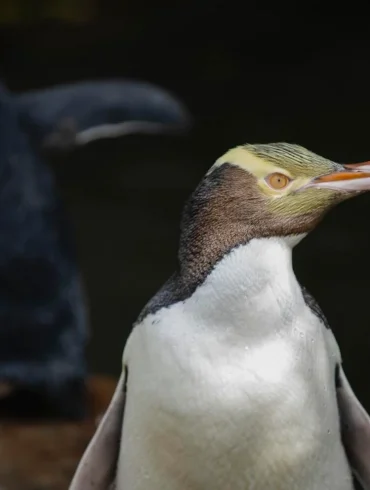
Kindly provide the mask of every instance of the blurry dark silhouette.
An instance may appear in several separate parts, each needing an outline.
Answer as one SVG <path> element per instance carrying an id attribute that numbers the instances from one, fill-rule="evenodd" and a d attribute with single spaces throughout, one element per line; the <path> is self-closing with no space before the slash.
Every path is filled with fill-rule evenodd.
<path id="1" fill-rule="evenodd" d="M 8 412 L 14 416 L 39 417 L 47 415 L 70 417 L 82 417 L 85 412 L 84 394 L 86 374 L 85 349 L 87 338 L 86 304 L 72 230 L 54 181 L 53 173 L 45 163 L 41 148 L 68 149 L 87 144 L 96 139 L 115 137 L 138 132 L 158 133 L 188 128 L 190 121 L 187 111 L 177 99 L 164 90 L 146 83 L 115 80 L 103 82 L 87 82 L 15 95 L 0 87 L 0 377 L 2 396 L 0 413 Z"/>

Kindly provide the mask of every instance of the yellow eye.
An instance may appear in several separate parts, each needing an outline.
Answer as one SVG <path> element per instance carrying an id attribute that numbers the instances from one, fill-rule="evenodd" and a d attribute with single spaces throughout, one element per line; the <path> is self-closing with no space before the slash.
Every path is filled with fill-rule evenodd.
<path id="1" fill-rule="evenodd" d="M 269 175 L 268 175 L 265 180 L 270 187 L 277 190 L 281 190 L 285 188 L 290 183 L 290 179 L 286 175 L 279 173 L 273 173 Z"/>

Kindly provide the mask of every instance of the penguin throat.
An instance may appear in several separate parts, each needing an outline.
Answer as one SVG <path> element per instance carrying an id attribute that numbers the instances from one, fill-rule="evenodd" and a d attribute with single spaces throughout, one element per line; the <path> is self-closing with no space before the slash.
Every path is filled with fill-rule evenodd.
<path id="1" fill-rule="evenodd" d="M 218 262 L 202 284 L 197 289 L 194 294 L 198 299 L 195 304 L 193 314 L 198 314 L 202 318 L 210 318 L 210 324 L 214 326 L 227 324 L 227 318 L 231 319 L 229 324 L 238 325 L 243 332 L 245 329 L 245 319 L 250 318 L 249 324 L 254 323 L 258 324 L 259 336 L 263 324 L 269 325 L 268 330 L 277 318 L 283 317 L 283 324 L 290 323 L 296 301 L 302 301 L 301 289 L 295 277 L 292 264 L 292 251 L 291 242 L 284 237 L 254 238 L 244 245 L 235 248 Z"/>
<path id="2" fill-rule="evenodd" d="M 195 240 L 189 237 L 183 238 L 186 245 L 185 250 L 180 249 L 180 267 L 179 267 L 181 282 L 185 285 L 187 289 L 194 289 L 205 281 L 220 261 L 221 261 L 235 249 L 247 245 L 252 241 L 256 241 L 261 243 L 265 243 L 265 239 L 278 242 L 291 251 L 307 234 L 303 233 L 285 236 L 276 237 L 272 236 L 256 236 L 251 228 L 247 227 L 244 230 L 231 224 L 223 230 L 222 236 L 217 229 L 203 236 L 201 240 Z M 261 260 L 262 251 L 257 248 L 253 247 L 257 254 L 254 260 Z"/>

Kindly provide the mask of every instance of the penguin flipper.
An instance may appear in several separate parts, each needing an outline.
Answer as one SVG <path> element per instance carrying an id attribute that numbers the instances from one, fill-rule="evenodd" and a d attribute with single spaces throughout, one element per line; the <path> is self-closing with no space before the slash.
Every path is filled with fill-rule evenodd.
<path id="1" fill-rule="evenodd" d="M 123 80 L 108 80 L 106 81 L 85 81 L 22 93 L 14 96 L 17 103 L 21 119 L 38 145 L 53 149 L 68 149 L 87 144 L 97 139 L 114 138 L 137 133 L 163 133 L 175 131 L 186 131 L 191 125 L 191 118 L 186 108 L 178 98 L 162 88 L 146 82 Z"/>
<path id="2" fill-rule="evenodd" d="M 370 490 L 370 418 L 353 391 L 342 369 L 340 369 L 337 390 L 338 405 L 341 423 L 342 438 L 349 462 L 352 468 L 354 474 L 364 490 Z"/>
<path id="3" fill-rule="evenodd" d="M 115 474 L 119 452 L 121 432 L 125 401 L 126 372 L 123 370 L 111 401 L 101 421 L 80 462 L 68 490 L 109 490 L 114 488 Z"/>

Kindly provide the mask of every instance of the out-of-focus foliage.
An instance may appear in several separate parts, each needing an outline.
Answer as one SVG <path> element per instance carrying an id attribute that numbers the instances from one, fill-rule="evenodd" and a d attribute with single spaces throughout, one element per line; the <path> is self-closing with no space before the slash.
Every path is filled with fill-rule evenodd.
<path id="1" fill-rule="evenodd" d="M 97 0 L 0 0 L 0 24 L 19 24 L 53 19 L 70 22 L 89 22 L 94 18 L 97 10 Z"/>

